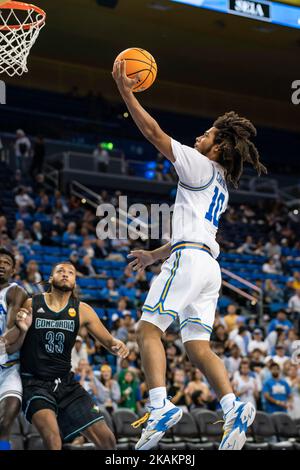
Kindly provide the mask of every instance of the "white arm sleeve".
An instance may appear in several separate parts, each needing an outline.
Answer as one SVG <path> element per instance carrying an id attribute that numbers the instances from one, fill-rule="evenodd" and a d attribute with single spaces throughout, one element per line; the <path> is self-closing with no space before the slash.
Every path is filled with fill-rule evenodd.
<path id="1" fill-rule="evenodd" d="M 173 163 L 175 169 L 181 182 L 187 184 L 194 186 L 200 186 L 208 183 L 214 174 L 213 164 L 210 160 L 195 149 L 182 144 L 171 138 L 172 149 L 175 160 Z"/>

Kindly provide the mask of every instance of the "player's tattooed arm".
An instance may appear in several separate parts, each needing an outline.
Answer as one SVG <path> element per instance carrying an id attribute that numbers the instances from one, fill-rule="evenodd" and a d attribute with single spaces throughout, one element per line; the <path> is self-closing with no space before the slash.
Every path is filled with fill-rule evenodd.
<path id="1" fill-rule="evenodd" d="M 93 308 L 84 302 L 80 302 L 79 312 L 80 316 L 80 327 L 85 326 L 91 335 L 103 345 L 107 350 L 113 354 L 123 358 L 127 357 L 129 353 L 127 346 L 121 341 L 113 337 L 105 327 L 97 315 Z"/>
<path id="2" fill-rule="evenodd" d="M 115 62 L 113 69 L 112 75 L 117 85 L 119 91 L 135 123 L 146 139 L 150 141 L 166 158 L 172 162 L 176 162 L 172 150 L 171 137 L 162 130 L 157 122 L 140 104 L 134 95 L 132 89 L 137 82 L 133 79 L 128 78 L 126 75 L 126 65 L 124 60 L 119 62 Z"/>
<path id="3" fill-rule="evenodd" d="M 147 266 L 149 266 L 153 264 L 157 261 L 165 259 L 169 257 L 171 248 L 171 244 L 170 242 L 157 249 L 152 251 L 140 250 L 134 250 L 129 253 L 128 258 L 136 258 L 128 264 L 130 265 L 134 271 L 143 272 Z"/>
<path id="4" fill-rule="evenodd" d="M 27 298 L 23 303 L 14 316 L 14 326 L 7 331 L 4 335 L 4 339 L 6 342 L 6 350 L 9 355 L 21 349 L 27 332 L 31 325 L 32 321 L 32 309 L 31 311 L 32 300 Z"/>

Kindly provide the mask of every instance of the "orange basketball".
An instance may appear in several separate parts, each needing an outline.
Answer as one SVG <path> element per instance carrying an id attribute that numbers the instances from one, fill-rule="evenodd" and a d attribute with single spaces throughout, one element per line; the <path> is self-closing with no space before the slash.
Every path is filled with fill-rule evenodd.
<path id="1" fill-rule="evenodd" d="M 117 61 L 124 60 L 126 61 L 126 73 L 128 77 L 133 78 L 138 74 L 140 75 L 140 82 L 133 88 L 132 92 L 139 92 L 143 91 L 147 89 L 152 85 L 156 78 L 157 72 L 157 66 L 155 60 L 151 54 L 145 50 L 140 48 L 129 48 L 120 53 L 115 60 Z"/>

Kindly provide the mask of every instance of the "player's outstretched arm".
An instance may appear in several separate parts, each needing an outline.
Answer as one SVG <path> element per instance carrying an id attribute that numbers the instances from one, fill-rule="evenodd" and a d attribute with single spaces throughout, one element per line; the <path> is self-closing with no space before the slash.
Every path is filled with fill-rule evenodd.
<path id="1" fill-rule="evenodd" d="M 149 266 L 153 264 L 157 261 L 165 259 L 169 257 L 170 255 L 171 243 L 170 242 L 157 249 L 152 251 L 140 250 L 133 250 L 128 254 L 128 258 L 136 258 L 128 264 L 135 271 L 143 272 L 147 266 Z"/>
<path id="2" fill-rule="evenodd" d="M 101 321 L 92 307 L 85 303 L 81 301 L 79 310 L 80 312 L 80 326 L 85 326 L 91 335 L 103 345 L 107 350 L 113 354 L 123 358 L 127 357 L 129 353 L 128 349 L 125 344 L 121 341 L 113 337 L 105 327 Z"/>
<path id="3" fill-rule="evenodd" d="M 117 85 L 119 91 L 133 119 L 140 130 L 147 140 L 149 140 L 163 155 L 173 163 L 175 160 L 172 150 L 171 142 L 171 138 L 161 129 L 156 120 L 152 118 L 148 112 L 143 108 L 135 97 L 132 91 L 133 87 L 138 83 L 138 78 L 131 79 L 126 76 L 126 64 L 124 60 L 114 64 L 112 75 Z"/>

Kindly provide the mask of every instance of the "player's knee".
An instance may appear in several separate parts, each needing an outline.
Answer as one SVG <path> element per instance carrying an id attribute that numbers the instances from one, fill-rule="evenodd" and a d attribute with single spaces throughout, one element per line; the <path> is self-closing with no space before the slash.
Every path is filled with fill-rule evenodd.
<path id="1" fill-rule="evenodd" d="M 151 324 L 151 323 L 140 321 L 138 324 L 136 332 L 136 336 L 138 344 L 140 347 L 142 345 L 146 338 L 150 338 L 153 339 L 156 335 L 159 339 L 161 336 L 161 332 L 156 326 Z"/>
<path id="2" fill-rule="evenodd" d="M 207 358 L 207 354 L 212 351 L 211 350 L 210 345 L 208 341 L 193 341 L 189 342 L 185 342 L 184 345 L 188 356 L 191 362 L 195 363 L 196 359 L 201 361 L 206 359 Z"/>
<path id="3" fill-rule="evenodd" d="M 46 430 L 41 434 L 43 435 L 43 439 L 47 447 L 47 449 L 52 450 L 61 450 L 62 446 L 62 442 L 60 436 L 57 432 L 50 430 Z"/>

